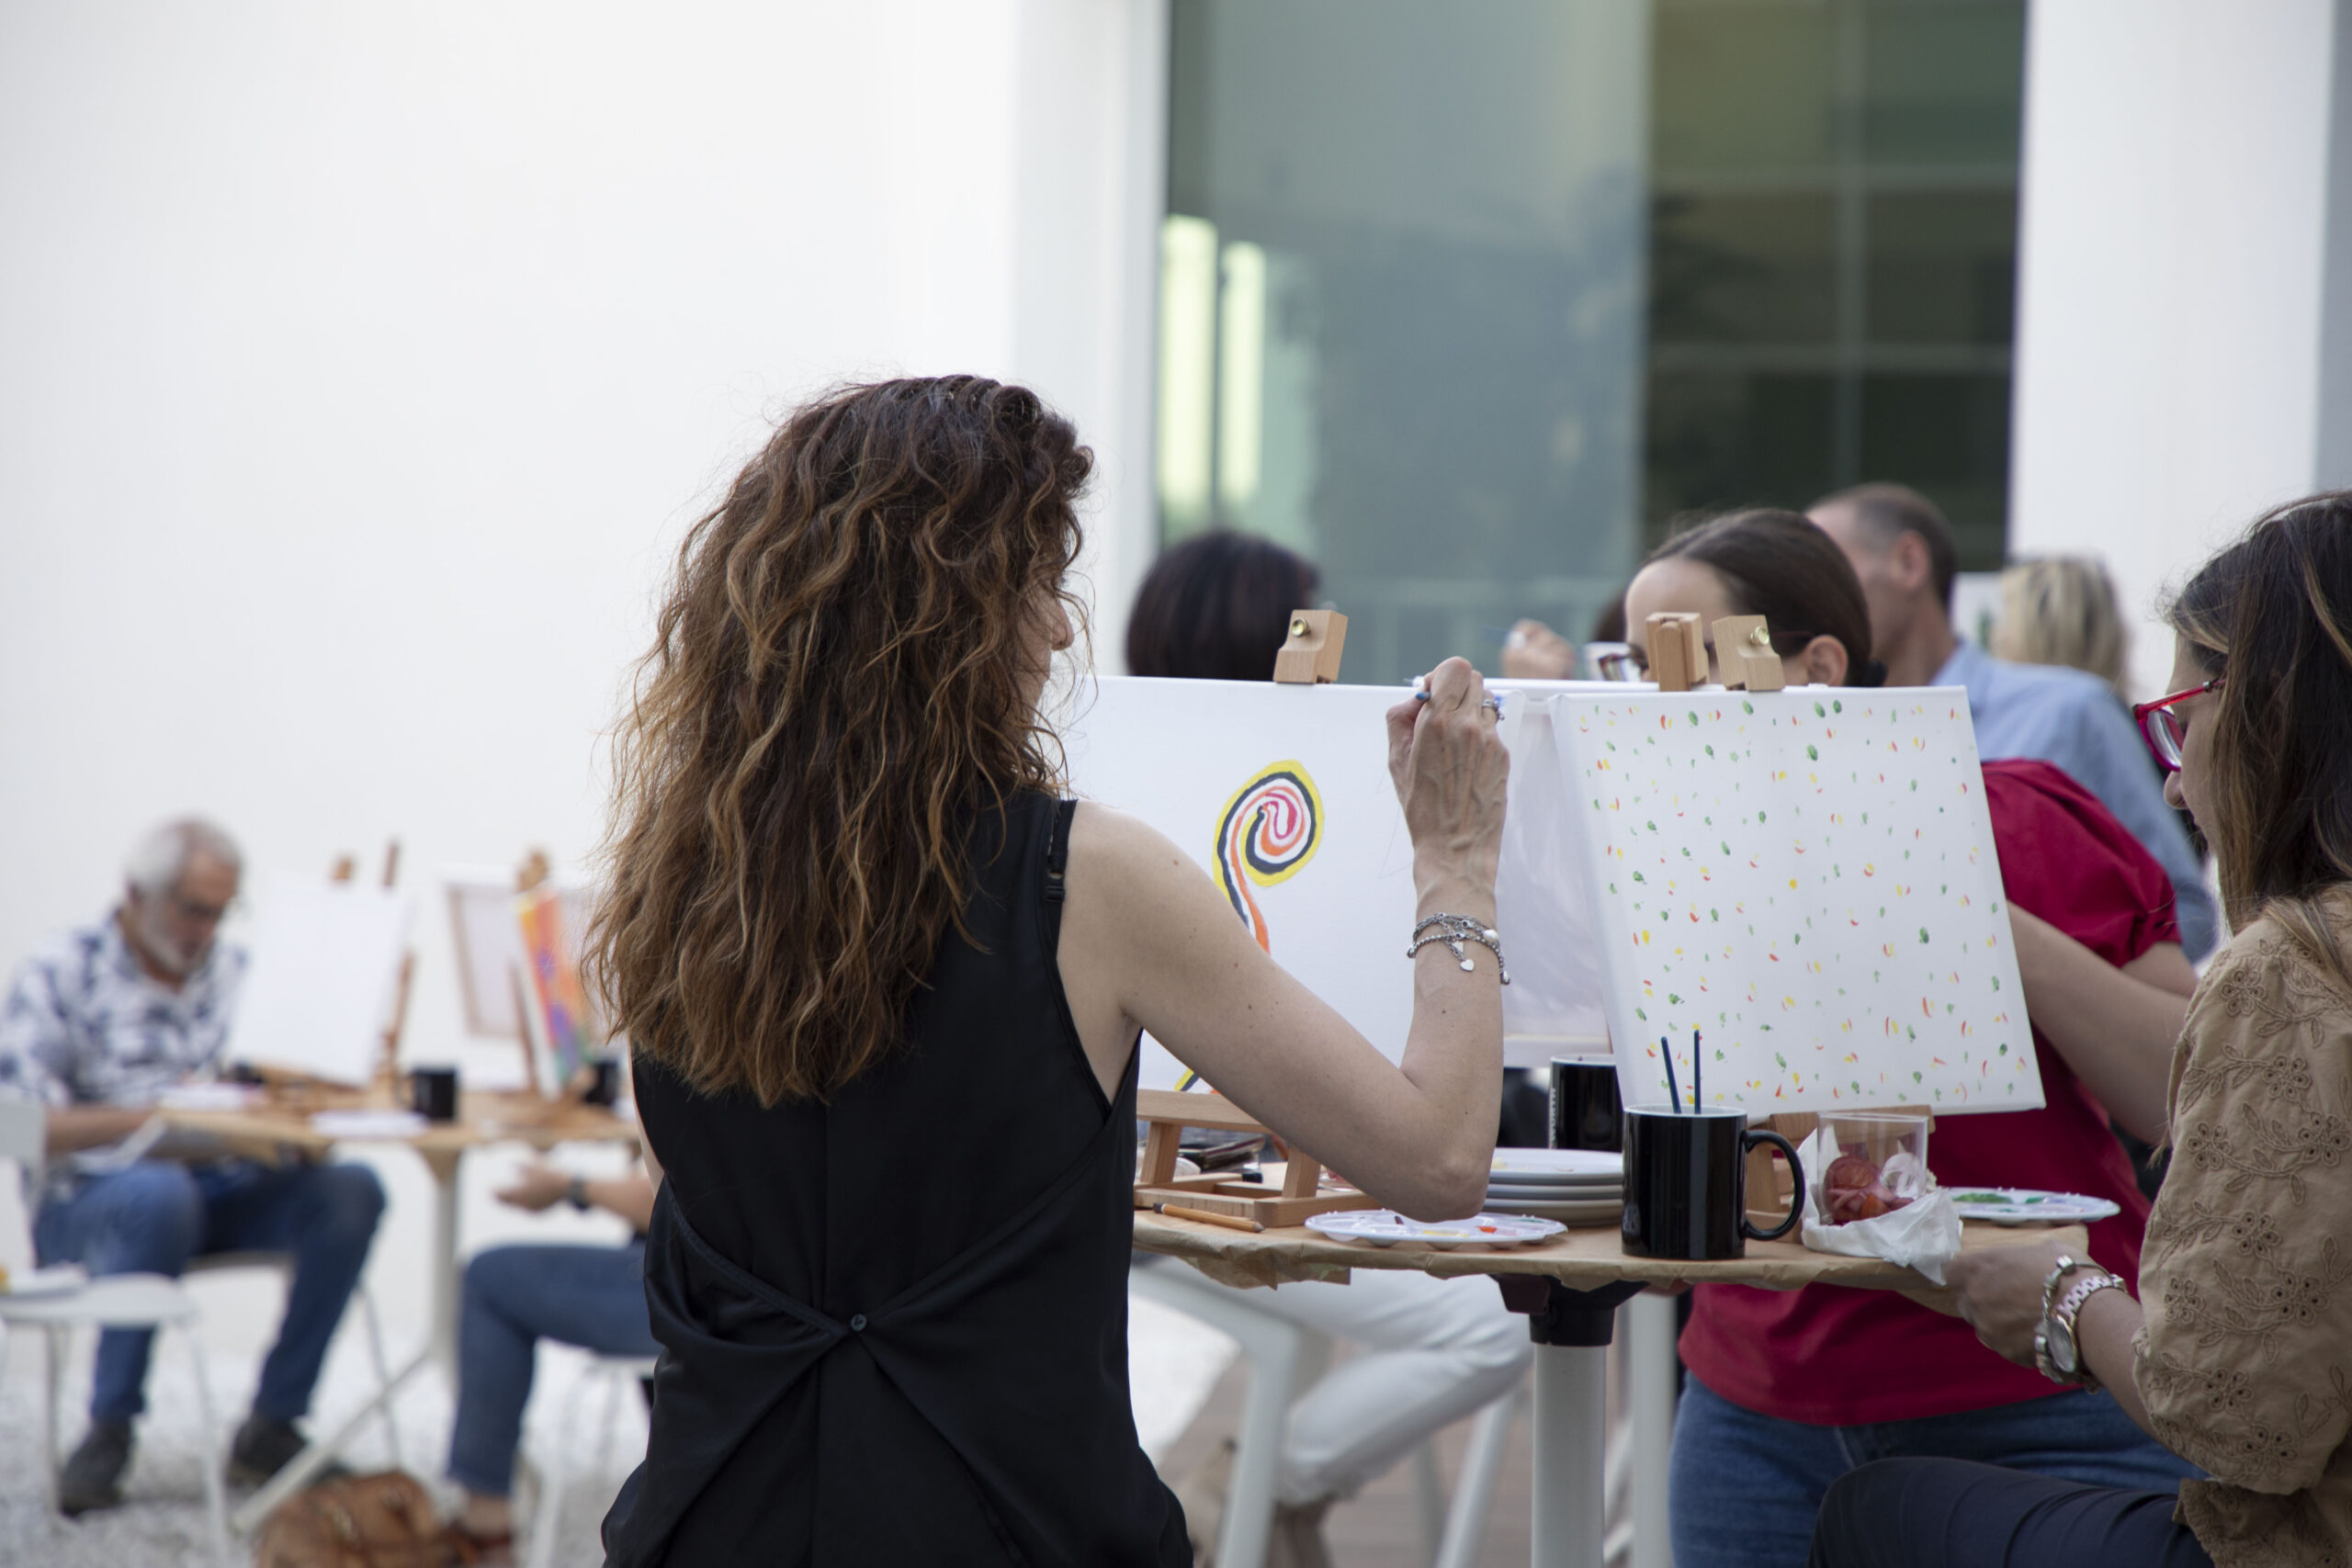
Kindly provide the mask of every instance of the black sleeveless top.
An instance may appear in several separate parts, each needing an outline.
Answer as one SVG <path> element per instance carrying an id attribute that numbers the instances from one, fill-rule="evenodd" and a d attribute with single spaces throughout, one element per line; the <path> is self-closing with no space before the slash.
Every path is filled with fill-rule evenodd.
<path id="1" fill-rule="evenodd" d="M 647 1456 L 605 1520 L 605 1543 L 614 1568 L 738 1562 L 847 1568 L 964 1564 L 1185 1565 L 1192 1561 L 1181 1510 L 1137 1443 L 1126 1373 L 1126 1271 L 1131 1240 L 1136 1069 L 1132 1061 L 1115 1103 L 1105 1098 L 1072 1024 L 1056 961 L 1069 804 L 1023 795 L 975 829 L 968 943 L 951 930 L 910 1009 L 906 1045 L 826 1104 L 761 1106 L 749 1095 L 702 1096 L 650 1060 L 635 1066 L 637 1106 L 665 1175 L 654 1212 L 644 1272 L 660 1361 Z"/>

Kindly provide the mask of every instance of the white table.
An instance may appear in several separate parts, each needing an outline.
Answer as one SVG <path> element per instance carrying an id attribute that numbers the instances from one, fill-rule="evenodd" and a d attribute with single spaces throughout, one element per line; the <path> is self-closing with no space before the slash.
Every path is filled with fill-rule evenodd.
<path id="1" fill-rule="evenodd" d="M 231 1521 L 240 1533 L 248 1533 L 331 1461 L 363 1423 L 385 1409 L 398 1391 L 427 1365 L 438 1366 L 453 1393 L 457 1385 L 457 1327 L 459 1300 L 458 1175 L 465 1154 L 486 1144 L 519 1141 L 543 1150 L 568 1142 L 638 1142 L 639 1126 L 603 1109 L 546 1100 L 531 1094 L 469 1094 L 462 1096 L 458 1119 L 399 1137 L 363 1140 L 407 1146 L 424 1160 L 435 1179 L 433 1243 L 427 1263 L 431 1277 L 431 1321 L 427 1343 L 392 1373 L 385 1386 L 331 1431 L 318 1437 L 235 1511 Z M 171 1123 L 213 1139 L 229 1154 L 268 1161 L 325 1158 L 338 1140 L 311 1126 L 312 1110 L 353 1108 L 347 1099 L 313 1098 L 243 1111 L 164 1111 Z"/>
<path id="2" fill-rule="evenodd" d="M 1671 1396 L 1672 1303 L 1663 1297 L 1639 1298 L 1644 1284 L 1723 1282 L 1789 1289 L 1817 1283 L 1905 1291 L 1934 1306 L 1939 1292 L 1913 1271 L 1885 1262 L 1811 1252 L 1793 1242 L 1750 1242 L 1741 1259 L 1702 1262 L 1628 1257 L 1614 1228 L 1577 1228 L 1538 1247 L 1439 1250 L 1405 1242 L 1385 1248 L 1330 1241 L 1302 1226 L 1248 1233 L 1141 1212 L 1136 1215 L 1136 1247 L 1183 1258 L 1222 1283 L 1245 1287 L 1298 1280 L 1342 1278 L 1354 1268 L 1410 1269 L 1442 1277 L 1492 1275 L 1513 1311 L 1528 1314 L 1533 1341 L 1532 1568 L 1603 1568 L 1604 1356 L 1621 1303 L 1639 1302 L 1628 1314 L 1636 1381 L 1651 1384 L 1634 1396 L 1636 1562 L 1665 1562 L 1667 1410 Z M 2058 1239 L 2086 1247 L 2082 1227 L 2011 1229 L 1974 1223 L 1962 1227 L 1964 1251 Z"/>

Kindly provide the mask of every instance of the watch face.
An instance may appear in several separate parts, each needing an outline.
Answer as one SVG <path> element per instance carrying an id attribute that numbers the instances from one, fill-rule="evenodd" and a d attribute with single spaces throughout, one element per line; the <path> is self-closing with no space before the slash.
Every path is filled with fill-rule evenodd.
<path id="1" fill-rule="evenodd" d="M 2078 1372 L 2077 1348 L 2069 1326 L 2065 1323 L 2054 1321 L 2048 1325 L 2046 1331 L 2048 1353 L 2051 1363 L 2063 1373 L 2072 1376 Z"/>

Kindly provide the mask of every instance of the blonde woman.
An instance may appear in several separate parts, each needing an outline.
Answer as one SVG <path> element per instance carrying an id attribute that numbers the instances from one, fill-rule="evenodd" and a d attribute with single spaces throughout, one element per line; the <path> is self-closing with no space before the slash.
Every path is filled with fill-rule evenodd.
<path id="1" fill-rule="evenodd" d="M 2129 633 L 2120 611 L 2116 587 L 2103 564 L 2093 558 L 2062 556 L 2027 559 L 2007 569 L 2000 579 L 2000 609 L 1990 637 L 1990 651 L 1997 658 L 2018 662 L 2075 668 L 2098 677 L 2123 701 L 2128 701 L 2124 682 L 2129 654 Z"/>

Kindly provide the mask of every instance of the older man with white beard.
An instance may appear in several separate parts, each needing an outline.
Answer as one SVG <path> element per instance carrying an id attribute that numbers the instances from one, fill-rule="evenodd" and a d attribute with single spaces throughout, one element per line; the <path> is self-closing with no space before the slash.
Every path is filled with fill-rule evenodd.
<path id="1" fill-rule="evenodd" d="M 139 842 L 126 864 L 122 902 L 96 922 L 56 935 L 18 966 L 0 1011 L 0 1093 L 45 1104 L 48 1172 L 39 1197 L 34 1238 L 41 1263 L 81 1262 L 95 1275 L 146 1271 L 175 1276 L 199 1253 L 254 1249 L 292 1253 L 296 1265 L 285 1317 L 231 1455 L 232 1478 L 258 1485 L 304 1446 L 294 1421 L 307 1412 L 327 1347 L 365 1263 L 385 1201 L 379 1179 L 365 1166 L 145 1159 L 123 1144 L 148 1121 L 164 1089 L 219 1070 L 245 956 L 214 937 L 240 886 L 241 853 L 225 831 L 197 818 L 163 825 Z M 88 1432 L 64 1468 L 60 1499 L 69 1514 L 115 1505 L 132 1453 L 132 1420 L 141 1412 L 152 1333 L 107 1330 L 98 1340 Z"/>

